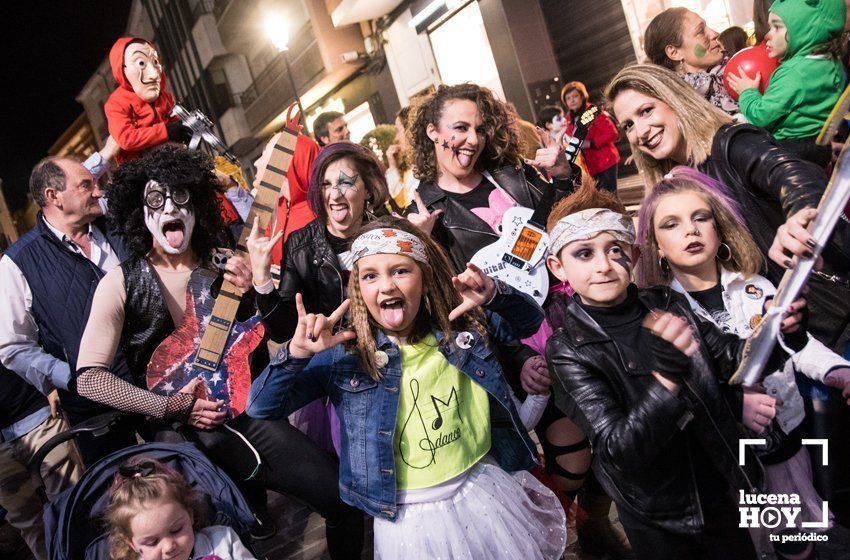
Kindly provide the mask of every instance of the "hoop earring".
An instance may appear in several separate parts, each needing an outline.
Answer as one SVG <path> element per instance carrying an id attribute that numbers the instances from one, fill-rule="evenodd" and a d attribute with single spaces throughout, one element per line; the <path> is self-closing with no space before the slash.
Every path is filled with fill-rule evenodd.
<path id="1" fill-rule="evenodd" d="M 719 245 L 717 253 L 717 259 L 721 262 L 728 262 L 732 260 L 732 254 L 731 249 L 728 244 L 724 242 Z M 725 257 L 721 255 L 721 249 L 725 248 L 726 252 Z"/>
<path id="2" fill-rule="evenodd" d="M 658 263 L 661 273 L 664 278 L 669 278 L 671 274 L 671 269 L 669 263 L 665 257 L 659 257 Z"/>

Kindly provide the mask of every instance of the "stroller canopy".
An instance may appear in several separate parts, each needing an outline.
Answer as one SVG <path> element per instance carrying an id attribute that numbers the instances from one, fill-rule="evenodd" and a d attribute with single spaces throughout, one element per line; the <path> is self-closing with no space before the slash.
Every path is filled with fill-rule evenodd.
<path id="1" fill-rule="evenodd" d="M 232 480 L 220 469 L 211 463 L 207 457 L 192 443 L 148 443 L 127 448 L 114 453 L 100 460 L 87 470 L 78 483 L 45 507 L 44 516 L 47 549 L 51 560 L 67 560 L 108 558 L 104 526 L 101 518 L 108 501 L 108 492 L 118 468 L 132 457 L 143 456 L 157 459 L 183 474 L 189 485 L 209 497 L 212 508 L 210 515 L 212 524 L 229 526 L 241 536 L 246 535 L 254 520 L 252 510 Z"/>

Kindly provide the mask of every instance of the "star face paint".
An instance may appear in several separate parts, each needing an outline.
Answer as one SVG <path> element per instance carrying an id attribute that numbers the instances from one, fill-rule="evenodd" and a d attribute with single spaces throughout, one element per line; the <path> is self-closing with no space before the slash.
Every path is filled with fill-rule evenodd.
<path id="1" fill-rule="evenodd" d="M 694 48 L 694 53 L 695 57 L 700 59 L 704 57 L 707 53 L 707 49 L 704 45 L 700 44 L 696 44 Z"/>
<path id="2" fill-rule="evenodd" d="M 441 176 L 452 176 L 457 179 L 461 179 L 475 172 L 475 166 L 486 145 L 487 139 L 483 121 L 476 104 L 472 101 L 464 99 L 455 99 L 444 102 L 441 116 L 438 122 L 428 124 L 428 135 L 435 144 L 435 153 L 438 170 Z"/>
<path id="3" fill-rule="evenodd" d="M 367 189 L 356 170 L 352 161 L 347 158 L 343 158 L 329 163 L 322 182 L 324 209 L 327 216 L 326 227 L 332 235 L 345 239 L 354 234 L 361 226 L 366 206 Z"/>
<path id="4" fill-rule="evenodd" d="M 145 187 L 143 200 L 145 223 L 152 235 L 156 244 L 160 246 L 165 253 L 176 255 L 181 254 L 189 248 L 195 221 L 194 211 L 189 205 L 190 196 L 185 189 L 173 189 L 169 186 L 150 180 Z"/>
<path id="5" fill-rule="evenodd" d="M 146 102 L 151 103 L 157 99 L 161 92 L 162 68 L 160 64 L 157 51 L 149 43 L 131 43 L 125 48 L 124 59 L 124 73 L 136 94 Z"/>

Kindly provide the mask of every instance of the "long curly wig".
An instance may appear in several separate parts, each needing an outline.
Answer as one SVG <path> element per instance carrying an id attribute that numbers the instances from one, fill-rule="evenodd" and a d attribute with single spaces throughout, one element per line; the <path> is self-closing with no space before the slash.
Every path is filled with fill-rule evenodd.
<path id="1" fill-rule="evenodd" d="M 423 340 L 433 327 L 445 333 L 444 345 L 455 339 L 454 333 L 466 330 L 474 330 L 486 338 L 486 320 L 483 312 L 479 307 L 450 322 L 448 317 L 451 311 L 462 302 L 462 298 L 452 285 L 453 268 L 445 252 L 431 237 L 405 219 L 386 216 L 364 226 L 355 237 L 372 230 L 389 228 L 402 230 L 419 238 L 425 246 L 427 263 L 414 262 L 422 270 L 423 297 L 413 329 L 408 339 L 412 344 Z M 355 263 L 351 272 L 348 288 L 352 326 L 358 337 L 349 343 L 349 349 L 356 353 L 365 369 L 373 379 L 379 380 L 381 375 L 376 362 L 375 353 L 377 348 L 373 330 L 379 327 L 368 311 L 360 289 L 358 264 Z"/>
<path id="2" fill-rule="evenodd" d="M 143 195 L 146 183 L 151 180 L 173 187 L 183 187 L 190 192 L 190 205 L 194 213 L 195 223 L 190 243 L 196 257 L 205 263 L 209 260 L 215 247 L 227 246 L 225 225 L 221 216 L 220 204 L 216 196 L 217 180 L 214 174 L 212 159 L 204 153 L 167 143 L 152 150 L 139 159 L 122 164 L 114 173 L 106 194 L 109 210 L 108 214 L 112 225 L 122 236 L 131 254 L 138 257 L 148 254 L 153 245 L 153 238 L 145 223 Z"/>
<path id="3" fill-rule="evenodd" d="M 469 100 L 477 105 L 484 126 L 486 142 L 484 149 L 476 163 L 476 167 L 479 171 L 490 170 L 508 166 L 517 166 L 522 162 L 515 118 L 489 89 L 470 83 L 449 86 L 441 84 L 437 90 L 422 101 L 408 119 L 407 137 L 414 157 L 414 175 L 422 181 L 437 182 L 439 171 L 437 165 L 435 144 L 428 136 L 427 131 L 428 123 L 437 126 L 447 102 L 454 100 Z"/>

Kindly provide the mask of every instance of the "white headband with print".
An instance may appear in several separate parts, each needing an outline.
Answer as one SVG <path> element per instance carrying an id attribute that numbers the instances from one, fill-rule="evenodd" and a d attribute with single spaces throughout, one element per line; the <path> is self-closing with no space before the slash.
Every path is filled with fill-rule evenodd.
<path id="1" fill-rule="evenodd" d="M 378 254 L 397 254 L 404 255 L 422 263 L 428 263 L 424 245 L 418 237 L 402 230 L 390 228 L 371 230 L 361 235 L 352 243 L 351 250 L 354 262 L 366 256 Z"/>
<path id="2" fill-rule="evenodd" d="M 550 235 L 551 240 L 550 251 L 551 255 L 557 256 L 563 247 L 570 243 L 575 241 L 591 239 L 604 232 L 608 232 L 617 240 L 632 245 L 635 241 L 635 232 L 632 220 L 628 217 L 608 209 L 592 208 L 568 215 L 559 220 Z"/>

